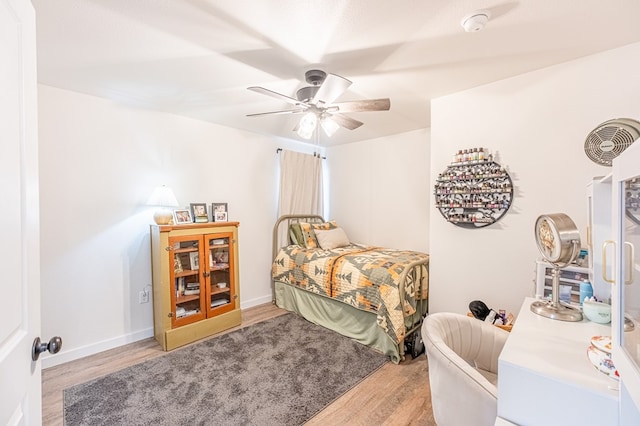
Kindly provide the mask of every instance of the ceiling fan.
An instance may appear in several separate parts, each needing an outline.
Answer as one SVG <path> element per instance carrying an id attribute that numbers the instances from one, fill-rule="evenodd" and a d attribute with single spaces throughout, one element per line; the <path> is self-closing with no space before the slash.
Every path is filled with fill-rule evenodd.
<path id="1" fill-rule="evenodd" d="M 352 83 L 349 79 L 333 74 L 328 74 L 321 70 L 314 69 L 305 72 L 305 80 L 310 86 L 303 87 L 296 92 L 296 98 L 287 96 L 262 87 L 252 86 L 247 89 L 273 97 L 294 106 L 292 109 L 251 114 L 246 116 L 257 116 L 277 114 L 304 114 L 294 129 L 300 136 L 306 139 L 310 139 L 319 123 L 327 135 L 331 136 L 341 127 L 352 130 L 362 126 L 362 122 L 345 115 L 342 113 L 373 111 L 384 111 L 390 109 L 390 100 L 386 98 L 339 102 L 333 102 L 345 92 Z"/>

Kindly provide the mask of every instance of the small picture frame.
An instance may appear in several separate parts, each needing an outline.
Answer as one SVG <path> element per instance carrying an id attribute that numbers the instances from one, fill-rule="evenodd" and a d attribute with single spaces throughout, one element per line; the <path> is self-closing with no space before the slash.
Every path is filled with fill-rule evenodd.
<path id="1" fill-rule="evenodd" d="M 198 270 L 199 268 L 199 253 L 197 252 L 191 252 L 190 254 L 189 252 L 190 265 L 190 269 L 193 270 Z"/>
<path id="2" fill-rule="evenodd" d="M 179 256 L 175 256 L 174 259 L 174 274 L 177 274 L 183 272 L 183 268 L 182 263 Z"/>
<path id="3" fill-rule="evenodd" d="M 226 222 L 228 221 L 227 216 L 227 212 L 215 212 L 214 215 L 214 222 Z"/>
<path id="4" fill-rule="evenodd" d="M 207 204 L 203 203 L 191 203 L 190 205 L 194 223 L 195 222 L 198 223 L 208 222 Z"/>
<path id="5" fill-rule="evenodd" d="M 228 222 L 228 203 L 212 203 L 211 205 L 212 217 L 213 222 Z"/>
<path id="6" fill-rule="evenodd" d="M 176 209 L 173 214 L 174 216 L 174 220 L 175 224 L 180 224 L 191 223 L 193 222 L 190 210 L 186 209 Z"/>

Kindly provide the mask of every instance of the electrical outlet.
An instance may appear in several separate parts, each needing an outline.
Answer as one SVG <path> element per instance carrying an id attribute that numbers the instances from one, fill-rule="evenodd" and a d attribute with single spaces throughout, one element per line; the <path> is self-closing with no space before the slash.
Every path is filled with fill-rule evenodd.
<path id="1" fill-rule="evenodd" d="M 139 292 L 139 302 L 140 304 L 149 303 L 149 292 L 148 290 L 144 290 Z"/>

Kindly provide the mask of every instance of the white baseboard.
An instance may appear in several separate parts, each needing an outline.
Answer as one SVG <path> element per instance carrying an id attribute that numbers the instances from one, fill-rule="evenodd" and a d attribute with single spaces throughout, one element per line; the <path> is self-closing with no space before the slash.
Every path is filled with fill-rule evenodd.
<path id="1" fill-rule="evenodd" d="M 148 328 L 125 335 L 106 340 L 85 346 L 65 351 L 64 346 L 64 342 L 61 350 L 58 354 L 45 356 L 44 353 L 42 357 L 42 368 L 45 369 L 88 356 L 134 342 L 154 336 L 154 332 L 153 328 Z"/>
<path id="2" fill-rule="evenodd" d="M 77 348 L 65 351 L 63 342 L 62 350 L 57 354 L 53 355 L 47 354 L 43 354 L 41 360 L 43 369 L 50 368 L 68 362 L 121 346 L 154 336 L 154 332 L 153 328 L 148 328 L 136 332 Z M 271 295 L 264 296 L 245 301 L 241 301 L 240 305 L 241 309 L 246 309 L 273 301 Z"/>
<path id="3" fill-rule="evenodd" d="M 268 295 L 256 298 L 246 301 L 241 301 L 240 306 L 241 310 L 249 308 L 263 304 L 272 302 L 272 297 L 270 294 Z"/>

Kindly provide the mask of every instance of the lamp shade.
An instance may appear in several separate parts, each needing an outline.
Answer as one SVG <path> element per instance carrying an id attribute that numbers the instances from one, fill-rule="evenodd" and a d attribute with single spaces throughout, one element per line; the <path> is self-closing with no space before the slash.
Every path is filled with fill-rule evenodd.
<path id="1" fill-rule="evenodd" d="M 146 205 L 162 207 L 156 211 L 154 215 L 154 221 L 159 225 L 167 225 L 172 223 L 173 217 L 173 212 L 167 207 L 175 207 L 179 205 L 177 200 L 172 190 L 164 185 L 159 187 L 155 188 L 148 200 Z"/>
<path id="2" fill-rule="evenodd" d="M 175 207 L 179 205 L 177 200 L 173 192 L 168 186 L 162 185 L 163 186 L 156 187 L 147 201 L 147 205 L 155 206 L 170 207 Z"/>

